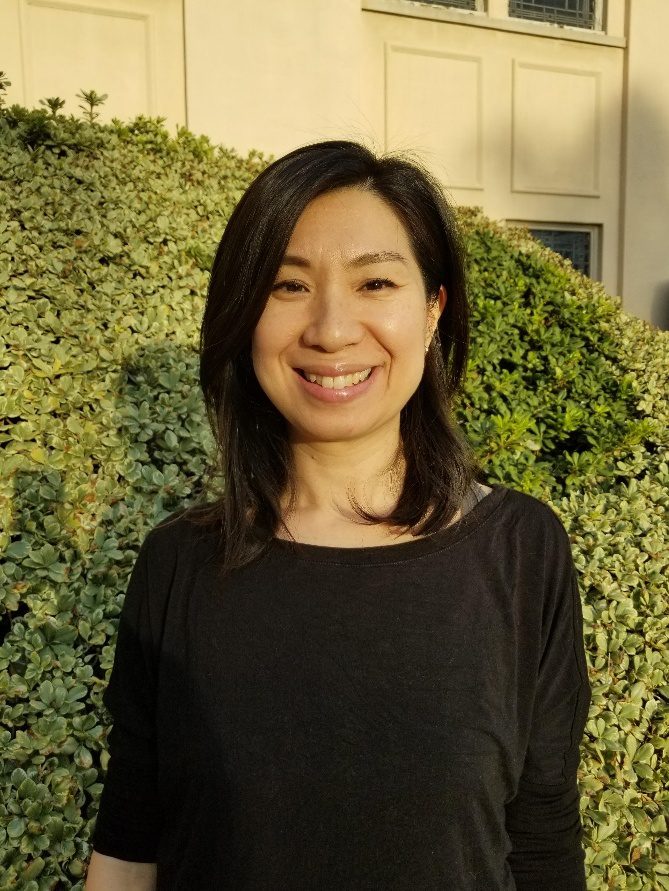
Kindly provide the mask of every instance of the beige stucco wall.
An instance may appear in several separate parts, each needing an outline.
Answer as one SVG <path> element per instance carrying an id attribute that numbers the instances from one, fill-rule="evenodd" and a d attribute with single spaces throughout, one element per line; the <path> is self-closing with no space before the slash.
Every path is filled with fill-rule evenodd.
<path id="1" fill-rule="evenodd" d="M 40 99 L 57 96 L 65 100 L 64 114 L 81 115 L 77 93 L 92 90 L 109 96 L 99 111 L 101 122 L 116 117 L 127 119 L 140 114 L 166 117 L 166 124 L 173 132 L 177 124 L 185 124 L 185 74 L 183 60 L 183 0 L 0 0 L 0 65 L 12 83 L 7 93 L 7 104 L 15 103 L 38 108 Z"/>
<path id="2" fill-rule="evenodd" d="M 669 72 L 666 43 L 669 32 L 669 2 L 665 0 L 634 0 L 629 5 L 629 40 L 627 60 L 626 130 L 624 145 L 626 160 L 623 188 L 624 208 L 624 223 L 620 254 L 621 268 L 621 290 L 624 295 L 624 305 L 632 307 L 632 311 L 662 328 L 669 329 Z"/>
<path id="3" fill-rule="evenodd" d="M 470 14 L 407 0 L 88 0 L 4 0 L 0 8 L 0 59 L 13 84 L 8 99 L 34 107 L 43 96 L 58 95 L 66 99 L 65 111 L 78 112 L 77 91 L 92 88 L 110 94 L 100 118 L 162 115 L 172 130 L 179 122 L 243 153 L 253 148 L 278 156 L 301 144 L 325 138 L 354 138 L 376 149 L 411 149 L 435 171 L 455 202 L 480 205 L 497 220 L 593 226 L 600 238 L 600 276 L 610 292 L 622 294 L 625 310 L 669 329 L 669 270 L 663 235 L 667 220 L 669 177 L 664 161 L 669 147 L 669 75 L 661 42 L 669 27 L 668 0 L 607 0 L 604 34 L 508 19 L 506 0 L 487 0 L 488 14 Z"/>
<path id="4" fill-rule="evenodd" d="M 306 142 L 350 133 L 358 121 L 364 127 L 365 109 L 361 103 L 361 79 L 364 75 L 362 17 L 359 0 L 288 0 L 273 3 L 266 0 L 205 2 L 185 0 L 186 22 L 186 61 L 188 73 L 188 119 L 191 130 L 209 133 L 215 140 L 245 152 L 252 148 L 279 156 Z"/>

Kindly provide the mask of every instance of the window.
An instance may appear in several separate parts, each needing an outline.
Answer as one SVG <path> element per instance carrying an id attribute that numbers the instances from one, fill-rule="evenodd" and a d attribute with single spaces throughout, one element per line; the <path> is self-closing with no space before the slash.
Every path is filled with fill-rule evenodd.
<path id="1" fill-rule="evenodd" d="M 531 234 L 549 248 L 572 262 L 574 268 L 588 276 L 593 277 L 597 276 L 596 237 L 596 230 L 589 228 L 566 227 L 562 228 L 549 228 L 530 223 L 525 223 Z"/>
<path id="2" fill-rule="evenodd" d="M 517 226 L 528 230 L 533 237 L 555 252 L 570 260 L 575 269 L 592 278 L 598 280 L 601 272 L 600 256 L 601 226 L 593 225 L 513 220 L 509 219 L 505 222 L 511 226 Z"/>
<path id="3" fill-rule="evenodd" d="M 509 0 L 509 17 L 529 19 L 558 24 L 593 29 L 601 29 L 601 16 L 600 7 L 601 3 L 596 0 Z"/>
<path id="4" fill-rule="evenodd" d="M 475 0 L 423 0 L 423 2 L 427 2 L 434 5 L 477 11 L 479 9 L 480 3 Z"/>

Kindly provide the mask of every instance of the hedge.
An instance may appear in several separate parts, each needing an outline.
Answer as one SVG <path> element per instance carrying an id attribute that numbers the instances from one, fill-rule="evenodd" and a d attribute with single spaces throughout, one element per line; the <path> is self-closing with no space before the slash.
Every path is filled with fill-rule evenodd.
<path id="1" fill-rule="evenodd" d="M 244 157 L 182 127 L 171 136 L 160 117 L 104 124 L 61 114 L 53 103 L 50 110 L 0 107 L 0 292 L 2 296 L 0 374 L 0 622 L 4 639 L 0 649 L 0 889 L 82 889 L 91 837 L 108 761 L 106 741 L 110 720 L 101 699 L 112 666 L 117 626 L 127 580 L 144 535 L 169 513 L 199 497 L 213 451 L 197 380 L 197 338 L 212 255 L 235 202 L 271 158 L 254 151 Z M 583 601 L 585 643 L 593 697 L 582 748 L 579 782 L 589 889 L 669 889 L 667 720 L 669 603 L 667 518 L 669 473 L 668 413 L 669 335 L 624 312 L 621 302 L 519 229 L 509 229 L 463 207 L 459 212 L 466 239 L 472 311 L 472 353 L 465 392 L 454 410 L 490 478 L 551 503 L 570 535 Z"/>

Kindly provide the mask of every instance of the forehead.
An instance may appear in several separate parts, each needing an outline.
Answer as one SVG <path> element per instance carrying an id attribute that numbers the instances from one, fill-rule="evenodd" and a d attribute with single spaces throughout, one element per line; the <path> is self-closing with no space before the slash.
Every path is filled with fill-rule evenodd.
<path id="1" fill-rule="evenodd" d="M 357 254 L 362 250 L 370 252 L 397 251 L 410 258 L 411 252 L 409 236 L 400 217 L 389 203 L 374 192 L 357 187 L 345 187 L 319 195 L 308 204 L 300 216 L 289 240 L 290 250 L 322 249 L 345 258 L 355 249 Z"/>

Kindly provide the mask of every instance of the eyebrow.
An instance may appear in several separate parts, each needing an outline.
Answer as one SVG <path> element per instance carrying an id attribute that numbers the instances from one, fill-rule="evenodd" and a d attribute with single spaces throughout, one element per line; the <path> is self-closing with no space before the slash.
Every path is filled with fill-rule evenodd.
<path id="1" fill-rule="evenodd" d="M 395 251 L 381 251 L 379 252 L 367 252 L 352 258 L 345 264 L 346 268 L 355 268 L 377 263 L 388 262 L 401 262 L 407 265 L 407 259 L 402 255 Z M 286 254 L 283 258 L 281 265 L 290 265 L 307 268 L 311 265 L 307 259 L 299 256 Z"/>

